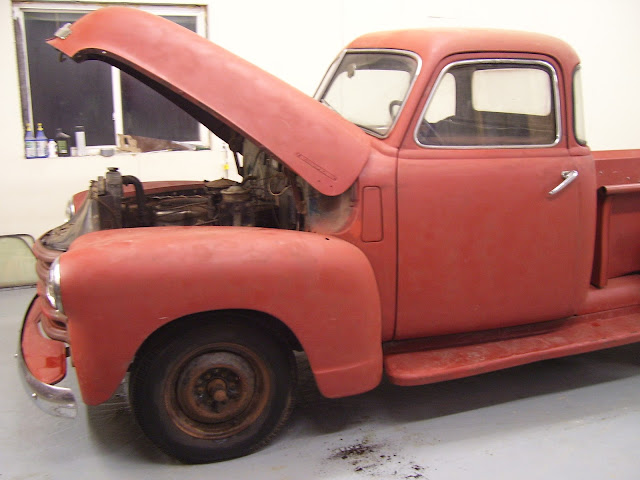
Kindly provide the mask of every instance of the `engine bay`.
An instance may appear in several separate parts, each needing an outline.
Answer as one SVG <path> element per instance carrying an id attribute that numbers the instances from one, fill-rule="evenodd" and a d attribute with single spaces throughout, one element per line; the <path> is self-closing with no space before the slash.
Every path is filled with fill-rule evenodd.
<path id="1" fill-rule="evenodd" d="M 325 233 L 336 231 L 346 223 L 355 202 L 353 187 L 340 195 L 332 197 L 321 194 L 282 163 L 247 140 L 243 140 L 239 148 L 233 149 L 237 170 L 242 176 L 241 182 L 226 178 L 199 182 L 164 182 L 164 188 L 153 188 L 131 175 L 123 175 L 117 167 L 109 168 L 105 175 L 91 181 L 82 204 L 68 222 L 46 233 L 41 239 L 43 245 L 56 250 L 65 251 L 74 239 L 86 233 L 108 229 L 168 226 L 236 226 L 315 231 L 317 225 Z"/>

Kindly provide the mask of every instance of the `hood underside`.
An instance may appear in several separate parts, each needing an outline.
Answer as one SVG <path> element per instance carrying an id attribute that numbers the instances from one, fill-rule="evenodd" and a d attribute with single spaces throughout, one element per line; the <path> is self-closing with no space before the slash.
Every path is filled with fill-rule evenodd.
<path id="1" fill-rule="evenodd" d="M 368 159 L 371 139 L 364 132 L 312 98 L 248 62 L 173 22 L 137 9 L 120 7 L 109 7 L 94 11 L 75 22 L 67 33 L 47 41 L 56 49 L 78 62 L 90 59 L 100 60 L 113 65 L 134 76 L 184 109 L 230 145 L 246 137 L 279 159 L 321 193 L 332 196 L 341 194 L 354 183 Z"/>

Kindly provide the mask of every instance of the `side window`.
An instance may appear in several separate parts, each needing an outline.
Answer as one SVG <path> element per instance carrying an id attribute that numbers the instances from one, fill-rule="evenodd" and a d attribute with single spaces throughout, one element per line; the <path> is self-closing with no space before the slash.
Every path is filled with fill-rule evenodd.
<path id="1" fill-rule="evenodd" d="M 544 62 L 532 62 L 513 60 L 484 60 L 459 62 L 449 65 L 442 73 L 427 103 L 422 121 L 416 132 L 416 139 L 419 144 L 426 147 L 485 147 L 550 146 L 556 144 L 559 138 L 558 97 L 556 76 L 552 66 Z"/>
<path id="2" fill-rule="evenodd" d="M 446 73 L 442 78 L 437 87 L 436 93 L 433 97 L 425 114 L 424 118 L 427 123 L 433 124 L 450 117 L 455 116 L 456 106 L 456 86 L 455 77 L 450 73 Z"/>
<path id="3" fill-rule="evenodd" d="M 574 117 L 574 132 L 576 139 L 581 145 L 587 145 L 584 115 L 583 93 L 582 82 L 582 78 L 581 67 L 578 65 L 575 70 L 574 74 L 573 93 Z"/>

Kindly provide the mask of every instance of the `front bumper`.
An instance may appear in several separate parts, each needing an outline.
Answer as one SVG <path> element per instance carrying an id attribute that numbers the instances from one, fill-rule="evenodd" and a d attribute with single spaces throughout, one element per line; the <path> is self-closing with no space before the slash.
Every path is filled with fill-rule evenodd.
<path id="1" fill-rule="evenodd" d="M 60 341 L 52 340 L 44 335 L 39 324 L 42 316 L 41 297 L 36 296 L 31 303 L 25 316 L 22 327 L 18 351 L 16 355 L 19 365 L 21 379 L 27 391 L 38 407 L 52 415 L 70 418 L 75 418 L 77 411 L 77 407 L 74 395 L 71 389 L 54 385 L 66 376 L 66 345 Z"/>

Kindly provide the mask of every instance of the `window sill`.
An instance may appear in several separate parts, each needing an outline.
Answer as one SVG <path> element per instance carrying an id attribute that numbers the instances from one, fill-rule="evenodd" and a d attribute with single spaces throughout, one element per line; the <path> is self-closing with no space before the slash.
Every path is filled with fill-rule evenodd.
<path id="1" fill-rule="evenodd" d="M 29 158 L 25 157 L 26 160 L 58 160 L 81 159 L 87 159 L 87 160 L 100 158 L 105 159 L 117 157 L 120 158 L 142 156 L 164 155 L 175 156 L 189 154 L 202 154 L 205 152 L 212 152 L 211 148 L 207 147 L 203 148 L 198 148 L 194 150 L 161 150 L 145 152 L 134 152 L 112 149 L 110 154 L 102 152 L 91 153 L 84 155 L 59 156 L 39 157 Z"/>

